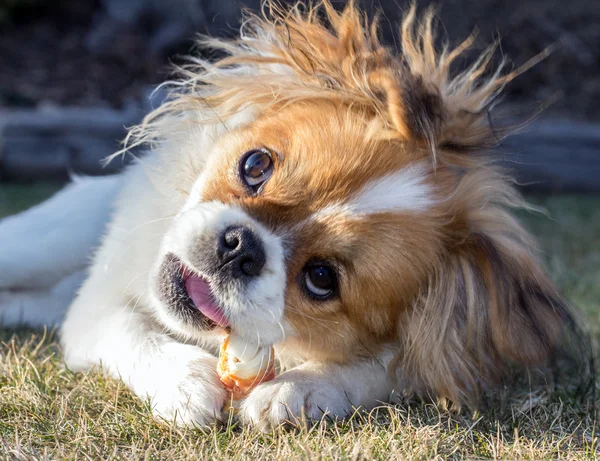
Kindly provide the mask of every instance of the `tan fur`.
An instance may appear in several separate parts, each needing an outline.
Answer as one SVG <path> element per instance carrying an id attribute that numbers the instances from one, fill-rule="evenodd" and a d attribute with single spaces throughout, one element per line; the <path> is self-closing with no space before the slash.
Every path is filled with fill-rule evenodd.
<path id="1" fill-rule="evenodd" d="M 517 72 L 502 75 L 502 65 L 485 78 L 494 49 L 488 50 L 465 72 L 453 74 L 452 63 L 472 44 L 472 37 L 456 48 L 437 51 L 433 9 L 418 22 L 415 5 L 409 8 L 401 27 L 401 52 L 398 56 L 379 42 L 376 22 L 369 24 L 351 2 L 340 14 L 325 0 L 321 7 L 297 5 L 287 12 L 269 3 L 266 17 L 249 16 L 237 41 L 206 39 L 202 42 L 228 55 L 214 63 L 198 59 L 182 70 L 184 79 L 175 83 L 171 100 L 152 114 L 131 134 L 130 143 L 160 143 L 177 124 L 215 122 L 248 107 L 260 114 L 254 122 L 233 131 L 218 142 L 213 172 L 200 198 L 236 204 L 273 231 L 285 237 L 288 251 L 287 270 L 286 317 L 297 333 L 287 341 L 290 348 L 306 358 L 343 362 L 362 359 L 392 344 L 399 350 L 390 370 L 412 389 L 456 402 L 475 401 L 481 389 L 495 382 L 508 363 L 527 365 L 543 362 L 557 347 L 564 325 L 573 326 L 572 314 L 539 268 L 530 238 L 506 210 L 524 205 L 508 180 L 482 156 L 473 154 L 497 142 L 486 117 L 491 100 Z M 392 211 L 355 218 L 337 214 L 314 220 L 315 213 L 330 205 L 343 202 L 370 182 L 418 162 L 425 162 L 429 168 L 426 179 L 434 192 L 434 205 L 423 211 Z M 331 261 L 340 273 L 340 298 L 318 303 L 303 294 L 298 282 L 303 265 L 313 257 Z M 241 154 L 257 147 L 269 148 L 275 155 L 275 172 L 259 196 L 249 196 L 238 179 L 238 164 Z M 203 117 L 189 116 L 200 111 Z"/>
<path id="2" fill-rule="evenodd" d="M 403 349 L 397 357 L 397 365 L 402 369 L 404 379 L 416 389 L 426 390 L 441 398 L 448 398 L 457 403 L 465 401 L 475 402 L 481 390 L 497 382 L 507 364 L 533 365 L 542 363 L 555 350 L 565 330 L 575 326 L 572 314 L 539 267 L 532 242 L 527 234 L 507 211 L 509 207 L 519 206 L 522 201 L 502 176 L 488 169 L 478 169 L 463 178 L 446 205 L 454 220 L 465 221 L 467 229 L 446 234 L 452 241 L 414 302 L 413 308 L 400 324 Z"/>

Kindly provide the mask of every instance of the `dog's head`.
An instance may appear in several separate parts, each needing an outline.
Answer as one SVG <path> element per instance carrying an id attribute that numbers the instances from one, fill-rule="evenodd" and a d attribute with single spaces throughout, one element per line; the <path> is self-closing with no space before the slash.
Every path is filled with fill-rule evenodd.
<path id="1" fill-rule="evenodd" d="M 402 23 L 402 53 L 397 56 L 378 42 L 375 25 L 368 29 L 352 4 L 339 14 L 326 1 L 322 10 L 274 12 L 269 19 L 249 18 L 238 41 L 208 41 L 229 56 L 214 63 L 197 61 L 177 87 L 173 99 L 146 120 L 140 129 L 140 140 L 172 139 L 162 155 L 185 155 L 196 138 L 203 155 L 190 159 L 188 177 L 195 177 L 187 201 L 164 240 L 152 281 L 158 314 L 171 329 L 196 337 L 230 328 L 263 344 L 283 341 L 306 357 L 342 362 L 369 357 L 385 348 L 397 348 L 395 365 L 407 384 L 459 402 L 496 376 L 506 361 L 527 364 L 543 362 L 559 343 L 564 326 L 574 325 L 570 312 L 538 266 L 528 236 L 506 210 L 522 203 L 512 186 L 481 152 L 498 140 L 487 120 L 490 101 L 513 75 L 486 71 L 491 50 L 466 71 L 453 76 L 450 67 L 471 40 L 453 50 L 436 51 L 432 12 L 418 24 L 412 7 Z M 206 135 L 206 124 L 217 127 Z"/>

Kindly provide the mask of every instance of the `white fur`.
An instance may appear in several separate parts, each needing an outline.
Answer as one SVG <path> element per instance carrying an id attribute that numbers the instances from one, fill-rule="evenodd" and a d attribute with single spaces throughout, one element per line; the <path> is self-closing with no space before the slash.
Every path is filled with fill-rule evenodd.
<path id="1" fill-rule="evenodd" d="M 5 218 L 0 221 L 0 239 L 2 246 L 0 253 L 0 324 L 7 326 L 29 325 L 35 327 L 56 325 L 61 321 L 68 306 L 85 277 L 85 271 L 90 262 L 95 247 L 99 244 L 121 181 L 117 176 L 97 178 L 87 177 L 76 177 L 70 185 L 45 202 L 18 215 Z"/>
<path id="2" fill-rule="evenodd" d="M 0 324 L 4 327 L 25 325 L 37 328 L 47 326 L 51 327 L 59 325 L 62 321 L 67 308 L 87 275 L 85 271 L 81 270 L 65 277 L 50 288 L 11 290 L 0 290 Z"/>
<path id="3" fill-rule="evenodd" d="M 377 213 L 405 211 L 420 212 L 426 211 L 435 203 L 433 187 L 427 181 L 428 171 L 425 165 L 419 163 L 415 163 L 380 178 L 374 179 L 346 201 L 329 205 L 318 211 L 313 218 L 319 219 L 325 217 L 339 215 L 352 218 L 359 218 Z"/>
<path id="4" fill-rule="evenodd" d="M 424 164 L 413 164 L 383 177 L 374 180 L 367 184 L 361 191 L 346 202 L 346 206 L 352 214 L 368 214 L 392 211 L 426 211 L 433 203 L 433 193 L 431 185 L 426 181 L 427 175 L 427 170 Z"/>
<path id="5" fill-rule="evenodd" d="M 197 345 L 189 344 L 156 318 L 150 286 L 152 269 L 160 255 L 162 241 L 185 203 L 195 180 L 201 172 L 215 140 L 229 129 L 220 125 L 197 125 L 185 133 L 174 128 L 174 136 L 123 173 L 123 187 L 116 203 L 116 213 L 108 228 L 108 233 L 94 259 L 89 276 L 69 310 L 61 330 L 61 341 L 67 365 L 76 371 L 100 365 L 111 376 L 121 378 L 142 398 L 150 397 L 157 415 L 185 424 L 207 425 L 218 418 L 225 399 L 223 388 L 216 377 L 216 357 Z M 179 128 L 187 122 L 178 120 L 173 122 Z M 208 335 L 206 341 L 216 340 Z"/>
<path id="6" fill-rule="evenodd" d="M 241 407 L 241 417 L 244 422 L 253 424 L 265 429 L 275 427 L 283 422 L 302 423 L 303 416 L 309 420 L 318 420 L 325 415 L 333 419 L 339 419 L 349 416 L 360 407 L 367 410 L 389 401 L 394 387 L 387 373 L 388 365 L 394 354 L 388 351 L 373 359 L 346 365 L 329 363 L 307 362 L 283 373 L 271 381 L 260 385 L 246 398 Z"/>
<path id="7" fill-rule="evenodd" d="M 220 299 L 222 307 L 234 330 L 247 340 L 260 344 L 270 345 L 282 339 L 286 332 L 283 326 L 284 300 L 286 278 L 282 244 L 279 238 L 267 230 L 259 223 L 251 218 L 239 208 L 216 202 L 199 203 L 194 206 L 186 205 L 183 212 L 178 215 L 172 227 L 165 236 L 160 254 L 165 255 L 172 252 L 189 265 L 194 242 L 202 235 L 218 235 L 226 228 L 233 225 L 244 225 L 255 231 L 263 243 L 267 261 L 261 273 L 245 290 L 231 288 L 226 298 Z M 155 296 L 153 303 L 162 322 L 174 330 L 191 337 L 205 336 L 207 334 L 183 328 L 165 309 Z M 158 269 L 158 263 L 155 267 L 155 273 Z M 161 261 L 159 256 L 157 263 Z"/>
<path id="8" fill-rule="evenodd" d="M 115 177 L 94 178 L 90 177 L 77 177 L 73 183 L 43 203 L 15 216 L 10 216 L 0 221 L 0 240 L 2 247 L 0 254 L 0 290 L 24 288 L 29 289 L 42 289 L 52 287 L 63 278 L 86 267 L 92 255 L 90 250 L 98 244 L 111 210 L 121 178 Z"/>

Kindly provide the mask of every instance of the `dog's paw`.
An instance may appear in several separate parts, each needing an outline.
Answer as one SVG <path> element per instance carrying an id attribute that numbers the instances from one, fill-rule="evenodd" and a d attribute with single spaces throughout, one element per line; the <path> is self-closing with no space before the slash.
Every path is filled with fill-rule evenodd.
<path id="1" fill-rule="evenodd" d="M 243 423 L 252 425 L 264 429 L 275 427 L 283 423 L 290 423 L 294 425 L 303 425 L 311 421 L 317 421 L 326 416 L 333 419 L 341 419 L 353 413 L 353 407 L 344 390 L 321 376 L 317 376 L 305 371 L 295 370 L 283 374 L 274 380 L 257 386 L 243 402 L 240 409 L 240 417 Z"/>
<path id="2" fill-rule="evenodd" d="M 199 381 L 191 376 L 176 383 L 171 392 L 163 392 L 155 394 L 151 401 L 153 414 L 160 419 L 169 422 L 173 422 L 179 426 L 196 427 L 205 427 L 222 420 L 222 413 L 226 398 L 225 391 L 216 384 L 207 387 L 204 380 Z"/>
<path id="3" fill-rule="evenodd" d="M 222 420 L 223 410 L 227 397 L 227 392 L 221 383 L 216 372 L 216 358 L 205 356 L 202 350 L 202 355 L 194 357 L 195 347 L 181 344 L 170 345 L 170 352 L 177 352 L 172 358 L 171 363 L 165 362 L 164 369 L 152 374 L 157 381 L 146 390 L 145 394 L 150 397 L 153 414 L 160 419 L 182 426 L 195 427 L 205 427 Z"/>

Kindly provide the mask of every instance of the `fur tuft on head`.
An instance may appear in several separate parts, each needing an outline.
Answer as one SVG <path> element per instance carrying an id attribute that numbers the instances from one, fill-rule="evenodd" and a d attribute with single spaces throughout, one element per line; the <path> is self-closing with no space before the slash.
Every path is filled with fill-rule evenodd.
<path id="1" fill-rule="evenodd" d="M 182 78 L 165 84 L 170 88 L 170 99 L 146 117 L 141 125 L 130 130 L 122 153 L 131 147 L 159 142 L 165 135 L 165 118 L 169 118 L 169 127 L 175 121 L 189 120 L 190 111 L 202 112 L 201 122 L 222 121 L 249 106 L 262 110 L 303 100 L 324 99 L 343 102 L 367 110 L 382 127 L 379 131 L 380 136 L 419 143 L 424 141 L 435 153 L 438 147 L 450 146 L 456 149 L 476 149 L 496 144 L 498 138 L 489 125 L 487 111 L 491 103 L 507 82 L 526 69 L 522 68 L 503 74 L 504 61 L 493 71 L 488 70 L 496 46 L 490 46 L 467 70 L 453 73 L 453 63 L 474 43 L 474 34 L 452 50 L 446 43 L 438 50 L 435 9 L 429 8 L 418 21 L 415 5 L 410 6 L 401 23 L 399 54 L 380 43 L 377 18 L 370 22 L 351 1 L 340 13 L 334 9 L 329 0 L 325 0 L 317 6 L 300 2 L 286 10 L 272 1 L 265 2 L 262 15 L 247 13 L 238 39 L 202 37 L 198 43 L 201 48 L 214 50 L 220 58 L 214 61 L 191 57 L 189 63 L 179 69 Z M 531 67 L 531 62 L 522 67 Z"/>

